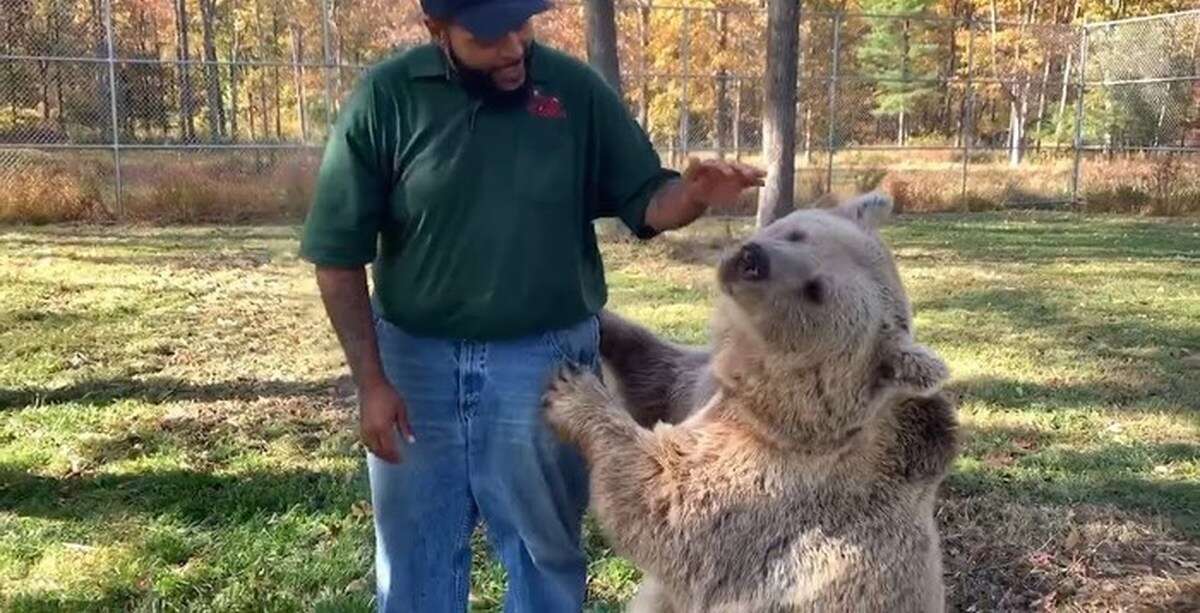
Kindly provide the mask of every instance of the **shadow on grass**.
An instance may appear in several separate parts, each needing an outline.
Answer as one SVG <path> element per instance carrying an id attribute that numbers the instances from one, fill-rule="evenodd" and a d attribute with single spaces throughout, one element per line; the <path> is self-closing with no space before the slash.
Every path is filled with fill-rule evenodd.
<path id="1" fill-rule="evenodd" d="M 1111 407 L 1130 408 L 1159 398 L 1172 399 L 1171 385 L 1155 383 L 1139 385 L 1112 379 L 1079 383 L 1038 383 L 994 377 L 981 377 L 953 381 L 947 386 L 948 390 L 957 394 L 961 400 L 975 400 L 993 407 L 1011 410 L 1035 409 L 1039 410 L 1100 408 Z"/>
<path id="2" fill-rule="evenodd" d="M 1007 408 L 1025 408 L 1034 403 L 1078 407 L 1089 404 L 1101 406 L 1126 406 L 1157 399 L 1188 406 L 1200 401 L 1200 386 L 1194 378 L 1187 376 L 1177 358 L 1200 345 L 1200 327 L 1160 323 L 1141 317 L 1142 313 L 1109 311 L 1084 313 L 1083 317 L 1072 307 L 1072 295 L 1055 296 L 1047 291 L 983 289 L 961 291 L 950 295 L 918 302 L 913 309 L 929 316 L 934 323 L 926 329 L 931 339 L 960 333 L 960 327 L 939 325 L 940 321 L 954 320 L 944 315 L 951 312 L 978 313 L 1001 319 L 1006 330 L 1031 332 L 1047 337 L 1046 346 L 1071 349 L 1083 362 L 1092 363 L 1108 374 L 1105 380 L 1080 384 L 1053 385 L 985 378 L 955 383 L 966 393 Z M 1004 341 L 993 337 L 992 342 Z"/>
<path id="3" fill-rule="evenodd" d="M 70 403 L 98 406 L 125 400 L 135 400 L 147 403 L 158 403 L 183 400 L 209 402 L 228 400 L 252 401 L 265 398 L 314 397 L 328 398 L 332 395 L 343 397 L 349 394 L 348 379 L 344 377 L 307 381 L 289 381 L 240 379 L 210 383 L 196 383 L 177 378 L 159 377 L 140 379 L 122 377 L 118 378 L 85 381 L 59 388 L 34 388 L 0 389 L 0 410 L 36 405 Z"/>
<path id="4" fill-rule="evenodd" d="M 1120 509 L 1165 518 L 1176 528 L 1193 539 L 1200 539 L 1200 482 L 1178 478 L 1153 478 L 1156 467 L 1200 462 L 1200 443 L 1108 443 L 1084 451 L 1054 445 L 1051 437 L 1044 434 L 1033 436 L 1007 428 L 972 428 L 968 435 L 973 439 L 986 439 L 978 444 L 968 439 L 963 455 L 978 451 L 986 453 L 979 463 L 964 468 L 962 464 L 947 478 L 948 489 L 961 496 L 973 496 L 993 493 L 1039 503 L 1067 507 L 1083 503 L 1111 505 Z M 1010 436 L 1021 448 L 1014 454 L 994 454 L 995 450 L 1004 451 L 1003 441 Z"/>
<path id="5" fill-rule="evenodd" d="M 181 469 L 117 475 L 109 474 L 56 478 L 0 468 L 0 511 L 18 515 L 75 521 L 106 517 L 123 517 L 132 514 L 173 517 L 187 524 L 218 526 L 240 524 L 254 517 L 297 511 L 305 513 L 348 513 L 352 505 L 365 495 L 365 477 L 354 472 L 300 470 L 256 471 L 233 474 L 219 474 Z"/>
<path id="6" fill-rule="evenodd" d="M 56 259 L 95 265 L 110 265 L 142 267 L 148 269 L 171 268 L 207 271 L 227 269 L 254 269 L 268 266 L 273 263 L 273 255 L 266 250 L 244 248 L 232 253 L 220 253 L 209 250 L 190 250 L 186 253 L 176 254 L 153 253 L 108 255 L 73 253 L 59 253 L 51 256 Z"/>

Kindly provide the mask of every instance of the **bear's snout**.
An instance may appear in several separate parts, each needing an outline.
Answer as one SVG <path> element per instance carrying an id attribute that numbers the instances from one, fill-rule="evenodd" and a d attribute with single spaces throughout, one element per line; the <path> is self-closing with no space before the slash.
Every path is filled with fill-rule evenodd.
<path id="1" fill-rule="evenodd" d="M 751 242 L 744 245 L 727 259 L 721 267 L 721 273 L 722 281 L 726 283 L 740 281 L 748 281 L 753 282 L 767 279 L 770 271 L 770 259 L 765 249 L 756 243 Z"/>

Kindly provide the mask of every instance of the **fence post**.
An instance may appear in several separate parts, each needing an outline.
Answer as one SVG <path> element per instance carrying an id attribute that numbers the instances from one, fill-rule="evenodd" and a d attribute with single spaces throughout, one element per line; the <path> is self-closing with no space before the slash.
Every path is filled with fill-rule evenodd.
<path id="1" fill-rule="evenodd" d="M 1076 107 L 1075 112 L 1075 131 L 1073 144 L 1074 154 L 1071 195 L 1072 204 L 1076 206 L 1079 202 L 1079 191 L 1083 143 L 1082 126 L 1083 122 L 1084 100 L 1086 89 L 1086 76 L 1089 36 L 1087 20 L 1081 27 L 1080 53 Z"/>
<path id="2" fill-rule="evenodd" d="M 839 66 L 840 46 L 840 31 L 842 16 L 842 11 L 834 13 L 833 30 L 833 42 L 831 68 L 828 96 L 829 103 L 828 112 L 827 166 L 826 175 L 826 192 L 832 192 L 832 180 L 834 160 L 834 149 L 836 129 L 836 97 Z"/>
<path id="3" fill-rule="evenodd" d="M 683 70 L 680 103 L 679 143 L 678 150 L 680 154 L 680 163 L 686 163 L 690 144 L 689 94 L 690 66 L 690 31 L 691 9 L 683 9 L 681 36 L 681 46 L 680 50 Z"/>
<path id="4" fill-rule="evenodd" d="M 734 103 L 732 123 L 732 145 L 734 152 L 735 160 L 740 162 L 742 158 L 741 133 L 742 128 L 741 115 L 741 102 L 743 85 L 739 78 L 735 77 L 733 81 L 735 85 Z"/>
<path id="5" fill-rule="evenodd" d="M 327 136 L 332 130 L 334 114 L 334 108 L 331 77 L 332 65 L 332 55 L 330 46 L 329 25 L 330 18 L 329 7 L 329 0 L 321 0 L 322 12 L 321 20 L 322 24 L 323 54 L 322 52 L 322 72 L 326 112 Z"/>
<path id="6" fill-rule="evenodd" d="M 114 165 L 115 193 L 115 214 L 120 219 L 124 217 L 123 194 L 120 155 L 119 124 L 117 105 L 117 84 L 115 78 L 115 54 L 111 0 L 103 0 L 104 20 L 107 54 L 107 62 L 109 86 L 111 137 Z"/>
<path id="7" fill-rule="evenodd" d="M 968 17 L 966 22 L 969 32 L 967 54 L 967 67 L 964 94 L 963 115 L 960 128 L 961 132 L 960 136 L 962 141 L 962 171 L 960 193 L 960 197 L 964 211 L 968 210 L 967 191 L 972 130 L 973 108 L 973 55 L 975 35 L 975 27 L 973 18 Z"/>

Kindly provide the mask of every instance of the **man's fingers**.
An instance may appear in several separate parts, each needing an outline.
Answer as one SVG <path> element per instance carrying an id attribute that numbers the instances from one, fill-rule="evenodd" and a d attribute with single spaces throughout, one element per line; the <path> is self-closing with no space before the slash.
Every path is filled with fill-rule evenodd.
<path id="1" fill-rule="evenodd" d="M 401 434 L 410 445 L 416 442 L 416 440 L 412 428 L 407 418 L 406 410 L 402 410 L 398 412 L 397 421 L 398 428 Z"/>
<path id="2" fill-rule="evenodd" d="M 395 442 L 396 440 L 390 428 L 387 432 L 375 434 L 375 449 L 372 450 L 377 456 L 391 463 L 398 463 L 401 459 Z"/>
<path id="3" fill-rule="evenodd" d="M 750 183 L 757 183 L 765 179 L 766 172 L 760 169 L 744 164 L 737 164 L 736 167 L 739 173 L 744 180 Z"/>
<path id="4" fill-rule="evenodd" d="M 398 463 L 400 460 L 400 456 L 395 444 L 394 428 L 385 428 L 379 431 L 369 428 L 364 428 L 361 434 L 361 438 L 363 443 L 371 453 L 380 458 L 392 463 Z"/>

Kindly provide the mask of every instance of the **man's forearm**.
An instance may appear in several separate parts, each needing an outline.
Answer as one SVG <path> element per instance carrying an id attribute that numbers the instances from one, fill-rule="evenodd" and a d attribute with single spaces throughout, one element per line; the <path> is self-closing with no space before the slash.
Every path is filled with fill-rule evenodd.
<path id="1" fill-rule="evenodd" d="M 694 221 L 703 213 L 704 207 L 694 201 L 685 186 L 684 180 L 674 179 L 664 184 L 654 195 L 650 204 L 646 209 L 645 220 L 648 225 L 661 232 L 676 229 L 687 225 Z"/>
<path id="2" fill-rule="evenodd" d="M 327 313 L 343 350 L 356 385 L 360 388 L 377 384 L 385 381 L 380 360 L 377 340 L 373 323 L 365 268 L 347 268 L 317 267 L 316 273 L 318 287 Z"/>

